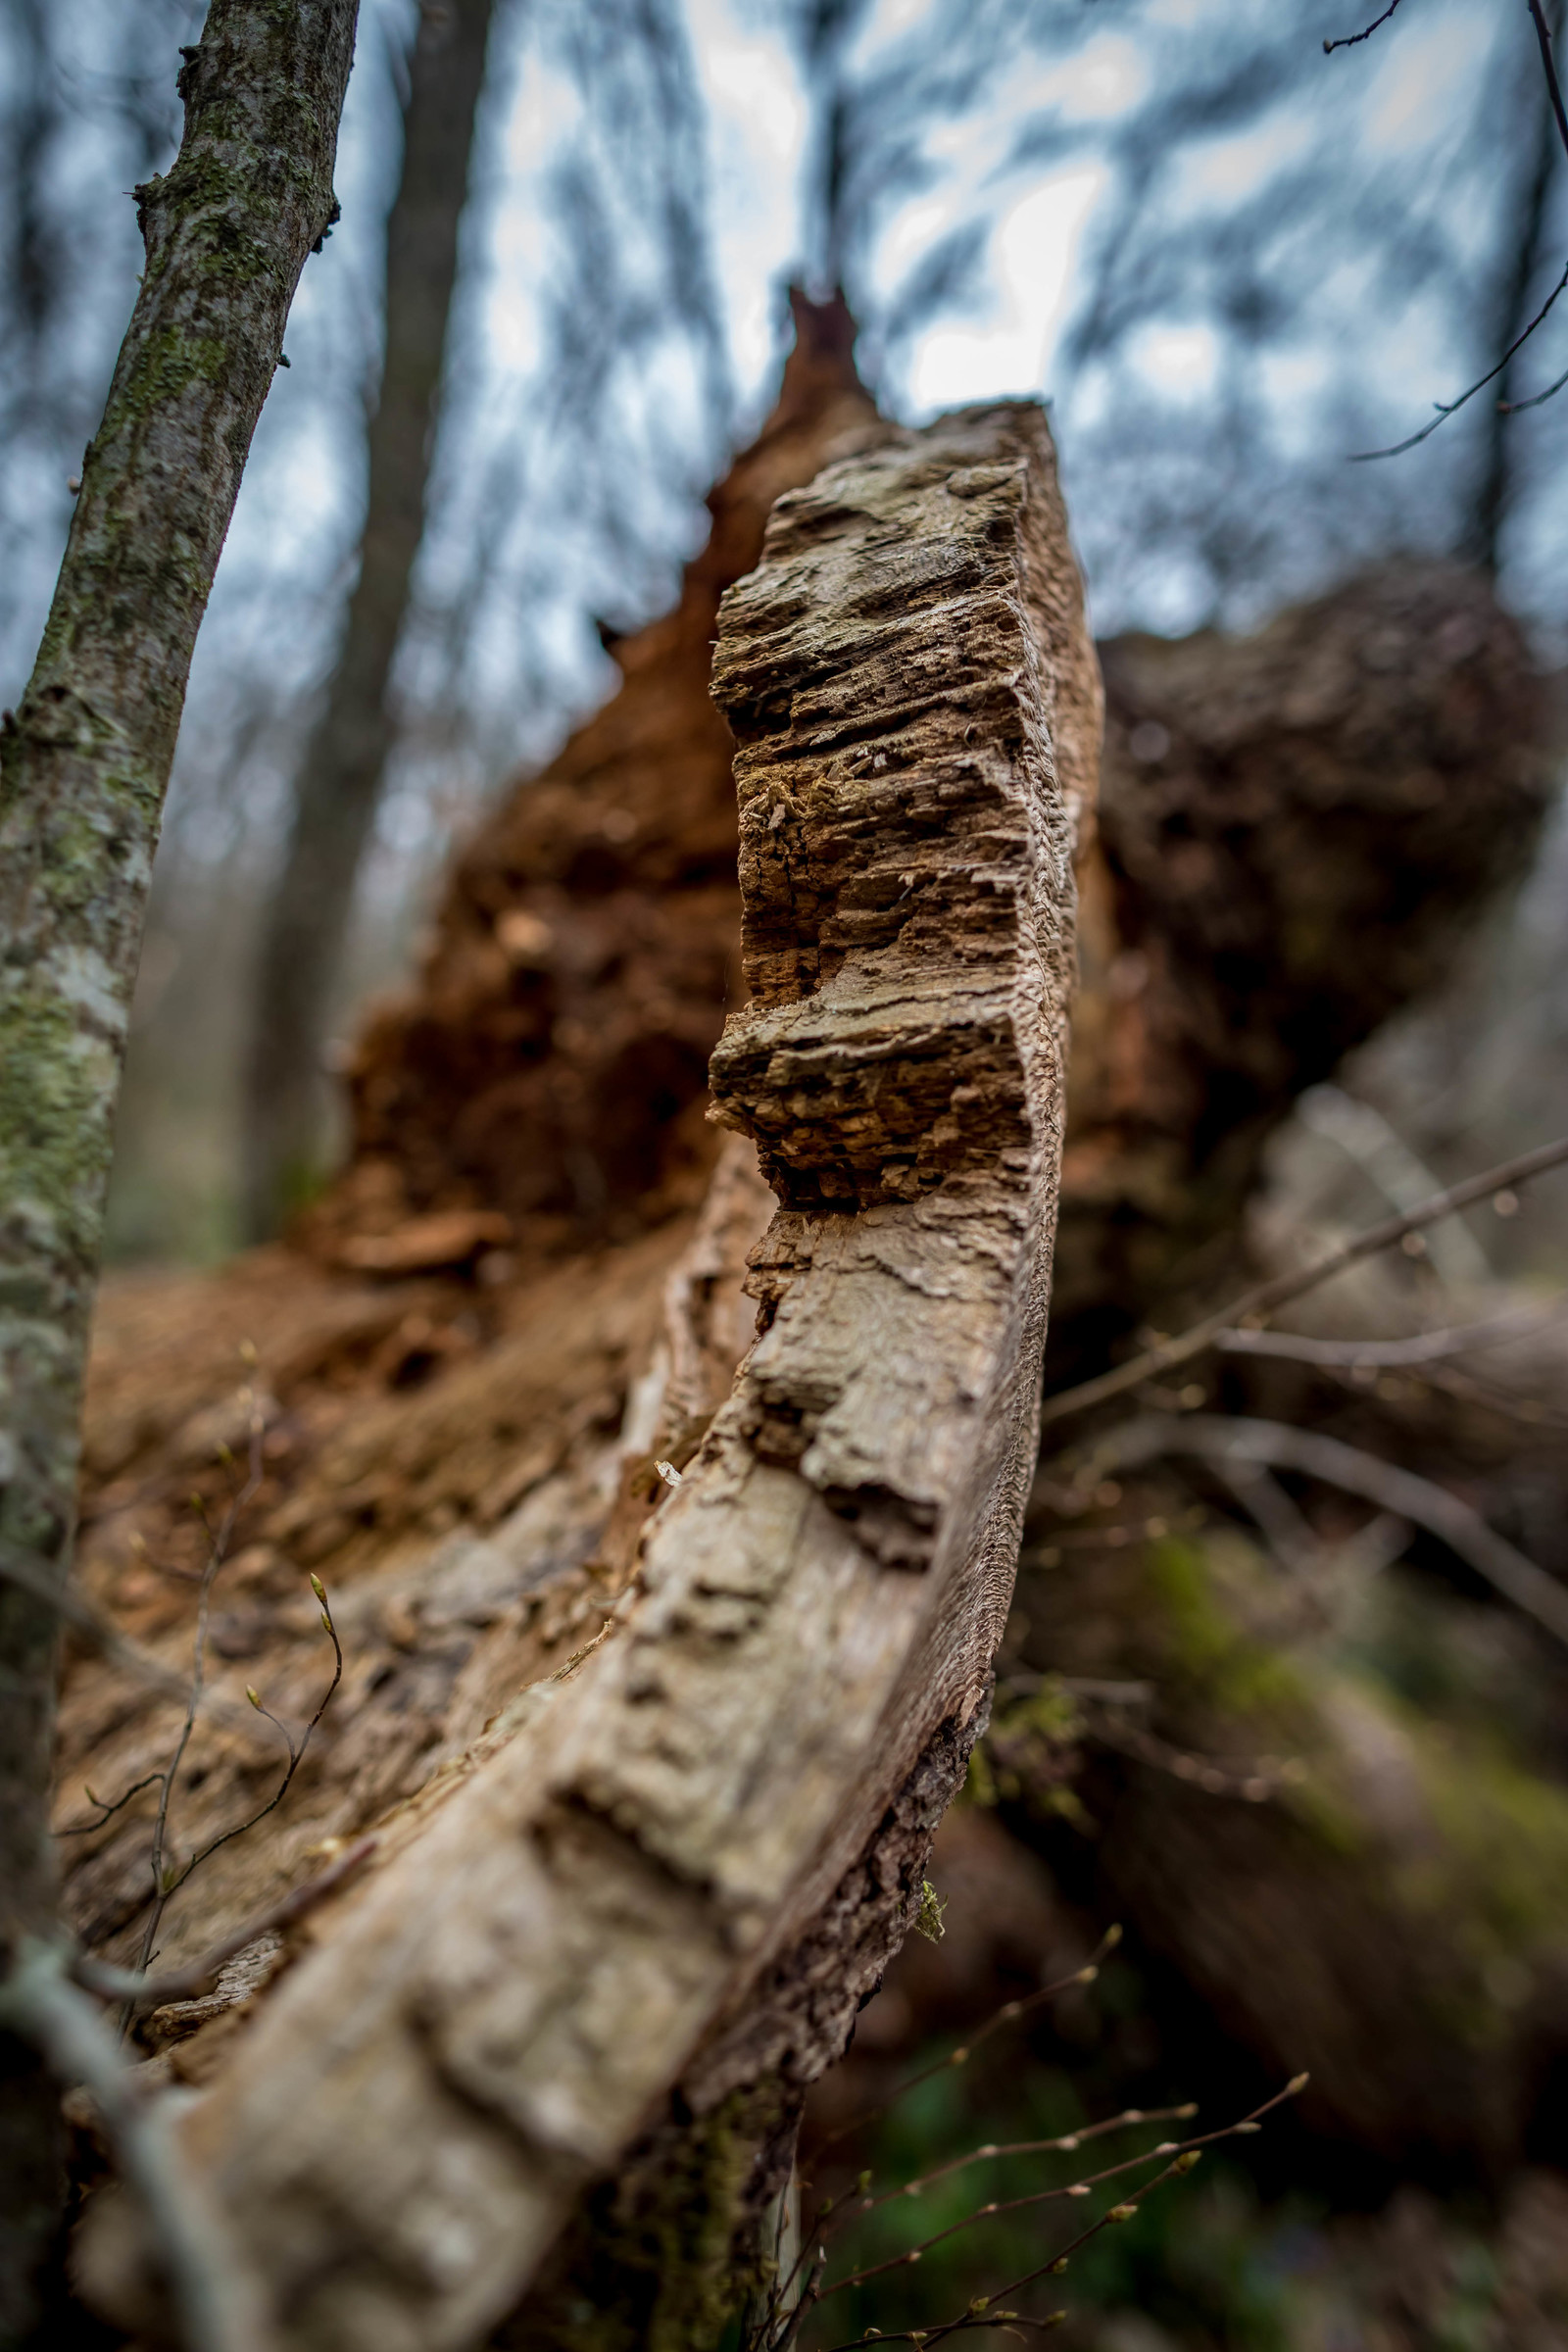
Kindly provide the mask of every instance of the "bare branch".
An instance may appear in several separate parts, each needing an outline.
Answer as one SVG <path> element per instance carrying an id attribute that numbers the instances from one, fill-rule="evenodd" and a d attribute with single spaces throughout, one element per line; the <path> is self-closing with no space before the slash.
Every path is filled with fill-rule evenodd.
<path id="1" fill-rule="evenodd" d="M 1002 2007 L 964 2044 L 905 2080 L 884 2099 L 838 2128 L 817 2146 L 816 2157 L 873 2121 L 914 2088 L 950 2068 L 965 2064 L 978 2046 L 1000 2029 L 1073 1988 L 1094 1983 L 1101 1963 L 1121 1940 L 1122 1930 L 1118 1924 L 1107 1929 L 1088 1961 L 1070 1974 Z"/>
<path id="2" fill-rule="evenodd" d="M 0 1540 L 0 1578 L 13 1584 L 49 1608 L 99 1650 L 107 1662 L 131 1675 L 153 1693 L 184 1702 L 189 1694 L 189 1679 L 174 1672 L 152 1652 L 125 1638 L 76 1592 L 55 1586 L 27 1555 L 8 1548 Z M 250 1712 L 217 1696 L 205 1695 L 203 1710 L 229 1730 L 246 1729 L 254 1738 L 255 1728 Z"/>
<path id="3" fill-rule="evenodd" d="M 1424 442 L 1450 416 L 1465 406 L 1478 393 L 1503 373 L 1515 355 L 1539 328 L 1568 286 L 1568 266 L 1539 311 L 1503 353 L 1495 365 L 1452 402 L 1434 404 L 1438 414 L 1427 425 L 1398 443 L 1385 448 L 1352 454 L 1348 463 L 1366 463 L 1403 454 Z M 1539 395 L 1536 406 L 1550 395 Z"/>
<path id="4" fill-rule="evenodd" d="M 1558 394 L 1568 383 L 1568 371 L 1566 371 L 1541 392 L 1523 401 L 1498 404 L 1500 413 L 1507 415 L 1519 414 L 1544 406 Z"/>
<path id="5" fill-rule="evenodd" d="M 1097 1475 L 1109 1466 L 1130 1468 L 1164 1455 L 1187 1453 L 1224 1463 L 1255 1463 L 1298 1472 L 1358 1495 L 1385 1511 L 1434 1534 L 1498 1592 L 1564 1642 L 1568 1642 L 1568 1589 L 1508 1544 L 1480 1515 L 1437 1484 L 1329 1437 L 1276 1422 L 1207 1415 L 1176 1416 L 1143 1416 L 1110 1431 L 1096 1454 Z"/>
<path id="6" fill-rule="evenodd" d="M 1544 1312 L 1532 1309 L 1393 1341 L 1316 1339 L 1297 1334 L 1236 1329 L 1219 1332 L 1213 1345 L 1218 1352 L 1287 1359 L 1323 1367 L 1373 1368 L 1415 1366 L 1499 1345 L 1548 1326 L 1562 1315 L 1568 1299 L 1563 1299 Z"/>
<path id="7" fill-rule="evenodd" d="M 1551 33 L 1540 0 L 1527 0 L 1538 39 L 1544 71 L 1554 116 L 1565 153 L 1568 153 L 1568 118 L 1553 57 Z"/>
<path id="8" fill-rule="evenodd" d="M 171 2128 L 169 2101 L 145 2096 L 119 2051 L 113 2031 L 88 1993 L 70 1981 L 68 1957 L 56 1946 L 35 1942 L 23 1946 L 14 1975 L 0 1989 L 0 2018 L 37 2046 L 62 2083 L 81 2083 L 92 2094 L 125 2180 L 145 2207 L 188 2352 L 262 2352 L 265 2338 L 218 2212 L 209 2203 L 197 2179 L 184 2168 Z"/>
<path id="9" fill-rule="evenodd" d="M 1363 43 L 1394 16 L 1399 4 L 1399 0 L 1390 0 L 1390 4 L 1383 13 L 1356 34 L 1333 39 L 1324 39 L 1322 46 L 1326 55 Z"/>
<path id="10" fill-rule="evenodd" d="M 1568 1161 L 1568 1137 L 1562 1138 L 1485 1172 L 1396 1217 L 1388 1219 L 1334 1249 L 1306 1269 L 1275 1277 L 1257 1285 L 1175 1338 L 1165 1340 L 1115 1369 L 1043 1399 L 1042 1424 L 1059 1420 L 1130 1392 L 1150 1379 L 1186 1363 L 1214 1347 L 1221 1334 L 1250 1319 L 1261 1320 L 1352 1263 L 1379 1252 L 1438 1220 Z"/>
<path id="11" fill-rule="evenodd" d="M 223 1964 L 268 1933 L 290 1926 L 337 1889 L 376 1850 L 376 1838 L 367 1838 L 356 1842 L 323 1871 L 249 1920 L 195 1960 L 155 1976 L 120 1968 L 84 1955 L 72 1962 L 70 1973 L 75 1983 L 102 1997 L 124 2000 L 137 2008 L 150 2008 L 198 1993 Z"/>

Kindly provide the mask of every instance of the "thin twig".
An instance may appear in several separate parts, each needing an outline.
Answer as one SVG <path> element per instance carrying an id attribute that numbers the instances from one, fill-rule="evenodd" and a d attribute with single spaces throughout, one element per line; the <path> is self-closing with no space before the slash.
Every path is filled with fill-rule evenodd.
<path id="1" fill-rule="evenodd" d="M 327 1868 L 251 1919 L 185 1966 L 153 1975 L 126 1970 L 82 1954 L 70 1964 L 73 1981 L 101 1997 L 124 2000 L 137 2008 L 150 2008 L 196 1994 L 225 1963 L 268 1933 L 288 1927 L 334 1892 L 376 1849 L 377 1839 L 368 1837 L 356 1842 Z"/>
<path id="2" fill-rule="evenodd" d="M 1305 1269 L 1273 1277 L 1250 1290 L 1176 1337 L 1167 1339 L 1114 1369 L 1043 1399 L 1042 1420 L 1048 1424 L 1132 1391 L 1148 1380 L 1190 1361 L 1214 1346 L 1220 1334 L 1249 1319 L 1261 1319 L 1351 1264 L 1379 1252 L 1418 1230 L 1498 1192 L 1508 1190 L 1568 1161 L 1568 1137 L 1560 1139 L 1478 1175 L 1404 1213 L 1386 1220 L 1339 1246 Z"/>
<path id="3" fill-rule="evenodd" d="M 251 1830 L 282 1803 L 302 1763 L 313 1735 L 341 1683 L 345 1660 L 328 1609 L 323 1605 L 320 1620 L 331 1642 L 334 1654 L 334 1671 L 327 1689 L 296 1746 L 289 1739 L 290 1763 L 273 1796 L 244 1821 L 218 1835 L 197 1851 L 171 1885 L 167 1892 L 172 1895 L 215 1850 Z M 313 1577 L 313 1582 L 319 1592 L 319 1580 Z M 257 1712 L 267 1713 L 257 1701 Z"/>
<path id="4" fill-rule="evenodd" d="M 54 1946 L 34 1941 L 24 1948 L 12 1978 L 0 1989 L 0 2018 L 38 2046 L 59 2081 L 87 2087 L 108 2132 L 122 2176 L 141 2200 L 170 2287 L 185 2352 L 260 2352 L 266 2338 L 236 2255 L 199 2179 L 182 2164 L 166 2098 L 146 2097 L 120 2054 L 112 2030 L 89 1994 L 68 1979 L 69 1956 Z"/>
<path id="5" fill-rule="evenodd" d="M 99 1807 L 99 1819 L 89 1823 L 71 1826 L 54 1832 L 55 1836 L 62 1838 L 84 1836 L 101 1828 L 139 1793 L 155 1784 L 162 1784 L 165 1776 L 162 1772 L 155 1771 L 134 1782 L 113 1802 L 98 1799 L 90 1788 L 84 1785 L 84 1792 L 89 1802 Z"/>
<path id="6" fill-rule="evenodd" d="M 872 2196 L 864 2196 L 852 2210 L 853 2216 L 862 2215 L 895 2200 L 919 2194 L 935 2182 L 978 2162 L 1041 2153 L 1072 2152 L 1085 2142 L 1107 2134 L 1116 2130 L 1146 2124 L 1188 2119 L 1198 2111 L 1190 2102 L 1164 2109 L 1147 2110 L 1134 2108 L 1055 2137 L 1009 2143 L 988 2143 L 952 2159 L 909 2181 Z"/>
<path id="7" fill-rule="evenodd" d="M 1316 1339 L 1298 1334 L 1237 1329 L 1220 1330 L 1213 1344 L 1219 1352 L 1280 1358 L 1323 1367 L 1389 1368 L 1422 1365 L 1453 1355 L 1494 1348 L 1547 1326 L 1561 1317 L 1568 1302 L 1566 1298 L 1544 1311 L 1529 1308 L 1487 1320 L 1392 1341 Z"/>
<path id="8" fill-rule="evenodd" d="M 1360 44 L 1368 40 L 1396 13 L 1400 0 L 1390 0 L 1390 4 L 1383 13 L 1356 34 L 1323 41 L 1323 50 L 1326 55 Z"/>
<path id="9" fill-rule="evenodd" d="M 984 2221 L 1037 2205 L 1084 2196 L 1110 2180 L 1118 2179 L 1160 2156 L 1173 2155 L 1189 2143 L 1165 2142 L 1072 2181 L 983 2204 L 921 2240 L 917 2246 L 842 2277 L 821 2289 L 819 2300 L 919 2260 L 933 2247 Z"/>
<path id="10" fill-rule="evenodd" d="M 1132 2195 L 1120 2201 L 1051 2257 L 950 2321 L 919 2331 L 925 2343 L 934 2347 L 952 2334 L 996 2325 L 1000 2316 L 1016 2322 L 1025 2315 L 998 2312 L 997 2306 L 1047 2275 L 1065 2270 L 1071 2256 L 1107 2227 L 1127 2220 L 1152 2191 L 1170 2179 L 1192 2169 L 1205 2148 L 1233 2136 L 1257 2131 L 1264 2116 L 1304 2087 L 1308 2078 L 1301 2073 L 1274 2096 L 1232 2125 L 1188 2139 L 1170 2151 L 1170 2162 Z M 864 2334 L 833 2348 L 833 2352 L 861 2352 L 861 2346 L 893 2340 L 883 2334 Z M 826 2290 L 819 2301 L 852 2281 L 845 2278 Z M 1155 2152 L 1150 2150 L 1143 2161 L 1151 2161 Z"/>
<path id="11" fill-rule="evenodd" d="M 189 1692 L 189 1679 L 169 1667 L 152 1652 L 125 1638 L 74 1590 L 60 1590 L 24 1555 L 11 1549 L 0 1538 L 0 1576 L 48 1607 L 96 1647 L 107 1662 L 131 1675 L 155 1694 L 184 1702 Z M 229 1730 L 244 1730 L 254 1737 L 256 1729 L 248 1711 L 218 1695 L 207 1694 L 203 1711 Z"/>
<path id="12" fill-rule="evenodd" d="M 208 1527 L 209 1555 L 200 1583 L 192 1673 L 184 1717 L 172 1756 L 164 1773 L 149 1860 L 153 1889 L 152 1906 L 143 1940 L 139 1966 L 144 1973 L 152 1956 L 155 1940 L 169 1897 L 196 1865 L 193 1861 L 176 1879 L 166 1869 L 165 1856 L 169 1810 L 176 1777 L 192 1735 L 203 1692 L 208 1622 L 213 1586 L 227 1554 L 227 1544 L 240 1512 L 259 1489 L 264 1477 L 261 1451 L 264 1422 L 252 1389 L 248 1393 L 251 1402 L 249 1429 L 249 1472 L 244 1484 L 232 1495 L 216 1534 Z M 195 1501 L 206 1528 L 205 1509 L 198 1496 Z"/>
<path id="13" fill-rule="evenodd" d="M 1540 0 L 1526 0 L 1536 29 L 1543 67 L 1553 112 L 1564 151 L 1568 154 L 1568 118 L 1552 53 L 1552 37 Z"/>
<path id="14" fill-rule="evenodd" d="M 1521 414 L 1544 406 L 1568 385 L 1567 370 L 1541 392 L 1527 399 L 1515 402 L 1501 402 L 1497 403 L 1498 413 L 1504 415 Z"/>
<path id="15" fill-rule="evenodd" d="M 997 2031 L 1072 1988 L 1093 1983 L 1102 1962 L 1121 1940 L 1121 1927 L 1114 1925 L 1106 1930 L 1088 1961 L 1068 1976 L 1004 2005 L 973 2034 L 967 2042 L 902 2082 L 885 2099 L 847 2122 L 818 2143 L 812 2154 L 813 2164 L 834 2146 L 882 2115 L 890 2106 L 933 2077 L 967 2062 L 975 2050 Z"/>
<path id="16" fill-rule="evenodd" d="M 1175 1416 L 1143 1416 L 1108 1432 L 1097 1454 L 1097 1467 L 1132 1468 L 1164 1455 L 1189 1453 L 1209 1459 L 1257 1462 L 1306 1475 L 1371 1501 L 1380 1509 L 1428 1530 L 1510 1601 L 1562 1641 L 1568 1643 L 1568 1589 L 1499 1536 L 1478 1513 L 1438 1485 L 1327 1436 L 1275 1422 L 1208 1415 Z"/>
<path id="17" fill-rule="evenodd" d="M 1535 317 L 1506 349 L 1496 364 L 1450 403 L 1434 403 L 1437 414 L 1427 425 L 1396 445 L 1351 455 L 1349 463 L 1367 463 L 1403 454 L 1420 445 L 1482 390 L 1503 373 L 1513 357 L 1539 328 L 1568 286 L 1568 266 Z"/>

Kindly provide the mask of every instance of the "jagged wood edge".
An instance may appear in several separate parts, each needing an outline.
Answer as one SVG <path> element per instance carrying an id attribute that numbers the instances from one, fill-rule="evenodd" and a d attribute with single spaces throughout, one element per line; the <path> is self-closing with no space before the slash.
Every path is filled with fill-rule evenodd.
<path id="1" fill-rule="evenodd" d="M 908 1924 L 924 1848 L 979 1723 L 1009 1593 L 1034 1440 L 1060 1139 L 1072 928 L 1071 854 L 1098 749 L 1098 686 L 1042 414 L 1021 405 L 962 414 L 833 468 L 779 506 L 760 570 L 731 598 L 720 639 L 719 684 L 742 741 L 741 786 L 782 759 L 797 784 L 787 856 L 800 882 L 836 821 L 870 812 L 869 868 L 906 852 L 931 919 L 818 929 L 818 964 L 789 1019 L 853 1029 L 856 1053 L 772 1166 L 850 1168 L 840 1115 L 880 1100 L 896 1113 L 887 1180 L 863 1166 L 843 1186 L 865 1206 L 783 1208 L 755 1256 L 765 1328 L 680 1488 L 661 1500 L 644 1539 L 641 1587 L 619 1629 L 573 1675 L 514 1701 L 512 1733 L 342 1908 L 326 1940 L 282 1982 L 184 2132 L 269 2294 L 281 2343 L 458 2352 L 512 2308 L 571 2212 L 680 2087 L 687 2106 L 711 2113 L 768 2075 L 804 2084 L 841 2048 L 858 1999 Z M 932 1024 L 968 1070 L 979 1034 L 983 1117 L 932 1100 Z M 727 1113 L 745 1125 L 758 1107 L 726 1085 L 722 1050 L 714 1073 Z M 127 2263 L 104 2247 L 99 2273 L 123 2302 Z M 747 657 L 775 683 L 747 717 Z M 764 879 L 742 851 L 749 908 Z M 914 810 L 921 840 L 893 839 Z"/>

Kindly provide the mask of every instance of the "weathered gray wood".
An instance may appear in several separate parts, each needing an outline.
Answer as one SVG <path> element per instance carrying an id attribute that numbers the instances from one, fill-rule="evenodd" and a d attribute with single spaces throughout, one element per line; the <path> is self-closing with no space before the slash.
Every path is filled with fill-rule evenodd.
<path id="1" fill-rule="evenodd" d="M 750 1007 L 731 1021 L 713 1063 L 720 1116 L 755 1137 L 783 1205 L 751 1256 L 761 1330 L 678 1487 L 662 1491 L 612 1632 L 570 1676 L 520 1694 L 463 1767 L 416 1804 L 268 2005 L 185 2131 L 270 2297 L 283 2342 L 327 2352 L 458 2352 L 512 2311 L 591 2180 L 615 2170 L 678 2086 L 689 2109 L 710 2115 L 771 2077 L 796 2094 L 841 2049 L 857 2003 L 910 1922 L 926 1844 L 982 1718 L 1035 1452 L 1072 971 L 1072 855 L 1099 744 L 1098 680 L 1040 410 L 1016 404 L 961 414 L 837 466 L 777 506 L 760 569 L 725 599 L 714 685 L 738 736 Z M 678 1283 L 667 1426 L 699 1406 L 745 1205 L 730 1192 Z M 127 2263 L 100 2244 L 97 2271 L 122 2296 Z"/>

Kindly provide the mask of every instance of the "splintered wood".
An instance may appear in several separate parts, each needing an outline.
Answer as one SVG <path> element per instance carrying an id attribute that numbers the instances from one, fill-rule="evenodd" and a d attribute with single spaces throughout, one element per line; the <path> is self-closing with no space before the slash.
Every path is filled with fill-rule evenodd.
<path id="1" fill-rule="evenodd" d="M 670 2109 L 700 2116 L 769 2077 L 789 2100 L 829 2062 L 917 1904 L 926 1842 L 981 1723 L 1033 1462 L 1057 1181 L 1073 950 L 1072 858 L 1099 753 L 1099 685 L 1041 412 L 1015 404 L 959 414 L 836 465 L 777 505 L 760 568 L 724 599 L 714 691 L 737 735 L 749 1008 L 731 1019 L 712 1062 L 717 1117 L 752 1138 L 782 1206 L 750 1259 L 760 1334 L 677 1485 L 662 1488 L 611 1635 L 570 1673 L 514 1697 L 474 1757 L 322 1923 L 318 1946 L 282 1978 L 182 2132 L 270 2307 L 278 2343 L 334 2352 L 459 2352 L 514 2313 L 587 2188 Z M 701 1310 L 692 1362 L 718 1344 L 717 1254 L 674 1300 Z M 666 1398 L 666 1429 L 691 1418 L 691 1366 Z M 735 1145 L 718 1173 L 734 1225 Z"/>

